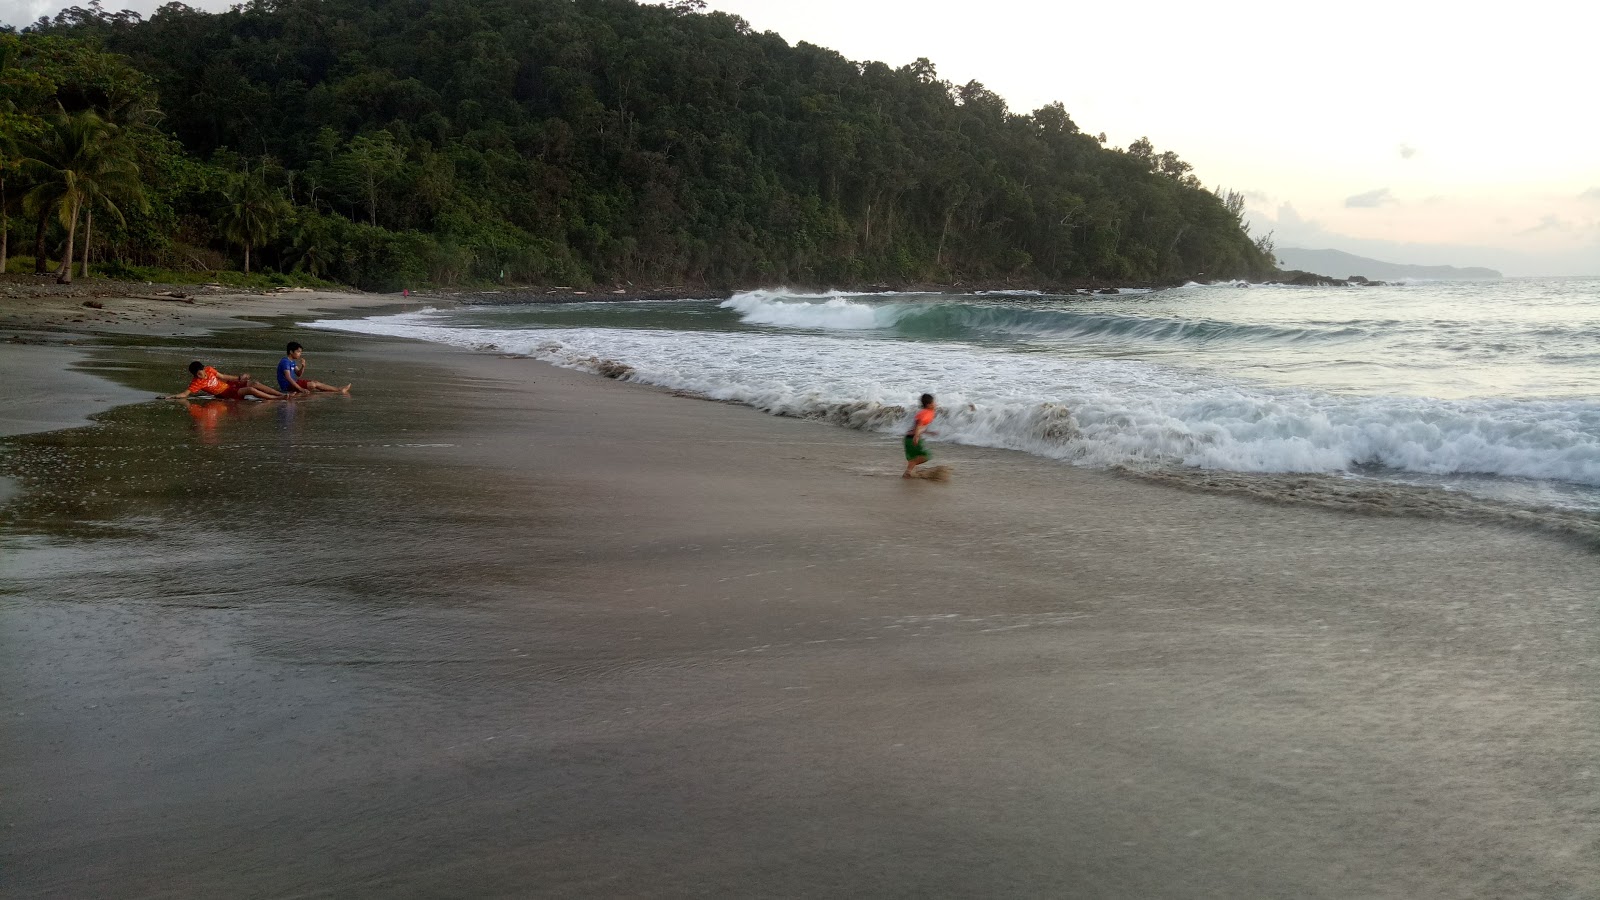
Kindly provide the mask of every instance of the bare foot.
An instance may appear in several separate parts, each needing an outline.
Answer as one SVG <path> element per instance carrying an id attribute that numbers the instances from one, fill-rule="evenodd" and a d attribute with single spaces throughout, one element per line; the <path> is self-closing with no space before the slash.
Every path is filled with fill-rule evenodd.
<path id="1" fill-rule="evenodd" d="M 349 395 L 351 390 L 352 384 L 347 384 L 338 390 L 342 395 Z"/>

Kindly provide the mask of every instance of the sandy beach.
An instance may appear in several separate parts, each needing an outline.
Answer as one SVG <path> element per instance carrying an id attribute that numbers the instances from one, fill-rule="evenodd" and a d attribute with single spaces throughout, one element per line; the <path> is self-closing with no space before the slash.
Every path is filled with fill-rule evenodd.
<path id="1" fill-rule="evenodd" d="M 900 480 L 899 441 L 497 356 L 290 327 L 295 320 L 394 303 L 395 297 L 293 295 L 190 303 L 107 300 L 105 321 L 10 299 L 0 309 L 1 348 L 1 417 L 0 468 L 10 494 L 0 512 L 0 823 L 0 893 L 14 897 L 561 896 L 943 896 L 1443 898 L 1594 897 L 1600 881 L 1600 554 L 1580 542 L 1495 525 L 1367 516 L 1187 491 L 1003 451 L 935 445 L 957 476 L 948 485 Z M 182 389 L 191 357 L 266 376 L 289 338 L 306 343 L 312 378 L 356 382 L 353 396 L 267 404 L 184 404 L 144 399 Z"/>

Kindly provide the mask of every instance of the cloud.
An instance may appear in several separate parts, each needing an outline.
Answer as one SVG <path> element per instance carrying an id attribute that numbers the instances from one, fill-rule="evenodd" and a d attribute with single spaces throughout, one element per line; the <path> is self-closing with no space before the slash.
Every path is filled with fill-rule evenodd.
<path id="1" fill-rule="evenodd" d="M 1418 149 L 1406 143 L 1401 143 L 1398 147 L 1398 152 L 1402 159 L 1410 160 L 1418 153 Z"/>
<path id="2" fill-rule="evenodd" d="M 1588 201 L 1600 202 L 1600 185 L 1589 189 L 1579 194 L 1577 199 Z"/>
<path id="3" fill-rule="evenodd" d="M 1539 224 L 1518 232 L 1519 235 L 1530 235 L 1548 232 L 1564 232 L 1573 230 L 1573 225 L 1553 214 L 1542 216 Z"/>
<path id="4" fill-rule="evenodd" d="M 1390 203 L 1397 203 L 1398 201 L 1391 193 L 1389 188 L 1382 188 L 1349 197 L 1345 201 L 1345 207 L 1350 208 L 1375 208 Z"/>
<path id="5" fill-rule="evenodd" d="M 1275 211 L 1253 210 L 1246 211 L 1254 235 L 1275 232 L 1276 245 L 1283 248 L 1336 249 L 1362 256 L 1401 263 L 1427 265 L 1482 266 L 1497 269 L 1509 275 L 1600 275 L 1600 235 L 1578 246 L 1515 249 L 1499 247 L 1400 241 L 1359 237 L 1335 231 L 1317 219 L 1305 217 L 1289 202 L 1282 202 Z M 1543 237 L 1547 241 L 1557 236 L 1553 232 Z"/>
<path id="6" fill-rule="evenodd" d="M 73 5 L 69 3 L 58 3 L 47 0 L 0 0 L 0 23 L 21 27 L 31 24 L 43 15 L 53 15 L 64 6 Z"/>

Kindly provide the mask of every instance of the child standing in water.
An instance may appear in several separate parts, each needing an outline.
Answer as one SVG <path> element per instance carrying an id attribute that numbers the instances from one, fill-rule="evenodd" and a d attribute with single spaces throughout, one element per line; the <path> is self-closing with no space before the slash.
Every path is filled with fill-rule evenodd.
<path id="1" fill-rule="evenodd" d="M 924 434 L 928 433 L 928 427 L 936 416 L 934 395 L 925 392 L 920 398 L 920 406 L 915 415 L 911 429 L 904 437 L 904 448 L 907 462 L 903 478 L 916 478 L 915 468 L 929 460 L 929 455 L 922 441 Z"/>

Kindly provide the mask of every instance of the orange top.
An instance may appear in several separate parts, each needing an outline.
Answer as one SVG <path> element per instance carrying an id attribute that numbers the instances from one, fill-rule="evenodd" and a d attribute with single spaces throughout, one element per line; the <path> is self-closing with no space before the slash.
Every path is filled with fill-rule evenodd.
<path id="1" fill-rule="evenodd" d="M 188 392 L 203 392 L 215 395 L 225 391 L 231 386 L 222 380 L 218 371 L 212 367 L 205 367 L 191 382 L 188 387 Z"/>
<path id="2" fill-rule="evenodd" d="M 916 426 L 926 426 L 932 423 L 935 417 L 936 410 L 932 408 L 924 408 L 917 411 L 914 422 Z"/>

